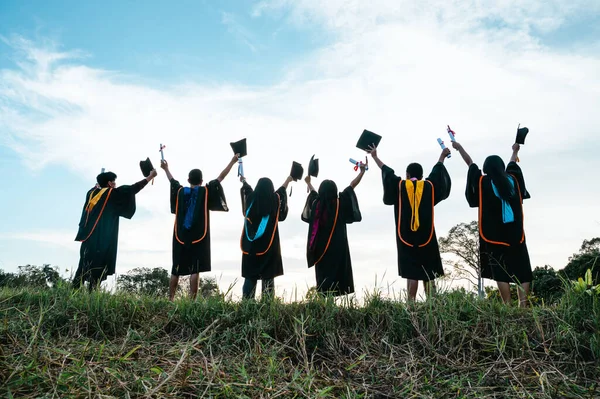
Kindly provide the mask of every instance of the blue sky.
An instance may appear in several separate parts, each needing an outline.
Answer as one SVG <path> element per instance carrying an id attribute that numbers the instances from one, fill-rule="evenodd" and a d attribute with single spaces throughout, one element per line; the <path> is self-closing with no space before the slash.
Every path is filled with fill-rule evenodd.
<path id="1" fill-rule="evenodd" d="M 207 176 L 216 176 L 231 157 L 228 143 L 248 136 L 250 153 L 245 168 L 252 181 L 265 174 L 282 182 L 292 159 L 305 163 L 316 152 L 325 174 L 343 186 L 355 176 L 346 159 L 362 156 L 353 146 L 364 127 L 384 135 L 379 155 L 399 172 L 409 161 L 420 161 L 427 169 L 438 156 L 437 137 L 445 138 L 445 125 L 450 124 L 481 164 L 491 152 L 507 157 L 517 123 L 526 124 L 532 132 L 521 156 L 533 198 L 526 206 L 528 240 L 534 265 L 561 267 L 584 239 L 599 235 L 600 219 L 596 199 L 600 192 L 579 171 L 600 167 L 597 155 L 600 97 L 600 4 L 588 1 L 492 1 L 483 6 L 475 0 L 452 4 L 439 0 L 409 1 L 278 0 L 246 1 L 148 1 L 143 4 L 121 1 L 85 2 L 2 1 L 0 9 L 0 173 L 6 178 L 0 199 L 0 268 L 14 271 L 18 265 L 50 263 L 64 270 L 78 263 L 78 244 L 73 241 L 84 196 L 102 166 L 118 173 L 120 185 L 140 179 L 137 162 L 149 155 L 158 166 L 158 143 L 167 143 L 166 155 L 180 181 L 192 167 L 200 167 Z M 366 176 L 358 191 L 365 219 L 349 229 L 358 290 L 372 288 L 375 281 L 397 293 L 405 284 L 397 276 L 391 210 L 382 205 L 380 180 L 376 170 Z M 161 172 L 157 180 L 140 194 L 135 219 L 122 222 L 118 272 L 142 266 L 169 268 L 172 217 L 168 211 L 167 183 Z M 233 173 L 224 183 L 232 211 L 214 216 L 213 274 L 225 287 L 239 277 L 239 186 Z M 306 226 L 295 216 L 281 226 L 286 275 L 280 279 L 280 290 L 303 290 L 314 283 L 313 271 L 306 268 L 303 253 Z M 456 155 L 448 164 L 455 186 L 451 199 L 440 204 L 437 215 L 438 237 L 455 224 L 477 218 L 462 197 L 465 169 Z M 555 188 L 562 178 L 582 187 L 574 210 L 571 194 Z M 293 216 L 299 213 L 304 201 L 304 188 L 297 182 L 290 203 Z"/>

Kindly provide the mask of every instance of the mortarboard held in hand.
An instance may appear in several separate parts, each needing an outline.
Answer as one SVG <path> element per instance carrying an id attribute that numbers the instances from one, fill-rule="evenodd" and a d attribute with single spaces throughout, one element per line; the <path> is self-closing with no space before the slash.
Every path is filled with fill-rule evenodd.
<path id="1" fill-rule="evenodd" d="M 319 160 L 314 158 L 315 155 L 313 155 L 310 160 L 309 163 L 308 170 L 308 174 L 309 176 L 318 177 L 319 169 Z"/>
<path id="2" fill-rule="evenodd" d="M 356 145 L 356 147 L 365 151 L 369 152 L 369 146 L 377 147 L 380 142 L 382 137 L 377 134 L 367 130 L 363 130 L 363 131 Z"/>
<path id="3" fill-rule="evenodd" d="M 517 130 L 516 142 L 515 140 L 515 142 L 520 145 L 524 145 L 526 137 L 530 130 L 526 127 L 520 128 L 520 123 Z M 519 158 L 517 156 L 517 162 L 520 162 Z"/>
<path id="4" fill-rule="evenodd" d="M 317 177 L 318 177 L 319 169 L 319 160 L 314 158 L 315 155 L 313 155 L 310 160 L 309 162 L 308 169 L 308 176 Z M 311 191 L 310 190 L 307 186 L 307 192 Z"/>
<path id="5" fill-rule="evenodd" d="M 243 139 L 238 141 L 230 143 L 230 145 L 234 153 L 235 154 L 239 154 L 238 161 L 238 176 L 244 177 L 242 157 L 246 156 L 247 154 L 247 149 L 246 138 Z"/>
<path id="6" fill-rule="evenodd" d="M 149 158 L 147 156 L 146 160 L 140 161 L 139 165 L 144 177 L 148 177 L 154 168 Z M 153 178 L 152 183 L 152 185 L 154 180 Z"/>
<path id="7" fill-rule="evenodd" d="M 293 161 L 290 173 L 290 175 L 294 181 L 298 181 L 298 180 L 302 179 L 304 171 L 302 165 L 294 161 Z M 292 190 L 290 187 L 290 197 L 292 194 Z"/>

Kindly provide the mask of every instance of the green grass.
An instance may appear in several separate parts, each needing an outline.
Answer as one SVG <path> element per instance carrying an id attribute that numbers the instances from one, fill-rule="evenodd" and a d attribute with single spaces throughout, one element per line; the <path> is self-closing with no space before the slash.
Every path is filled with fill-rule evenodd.
<path id="1" fill-rule="evenodd" d="M 600 397 L 597 386 L 600 379 L 600 298 L 568 292 L 556 307 L 514 308 L 489 300 L 481 300 L 457 291 L 443 294 L 432 300 L 410 306 L 373 295 L 360 306 L 350 301 L 340 304 L 326 298 L 286 304 L 276 300 L 268 302 L 236 302 L 221 298 L 201 299 L 193 303 L 184 299 L 177 302 L 120 294 L 73 292 L 65 288 L 34 291 L 0 290 L 0 391 L 5 397 L 24 398 L 113 397 L 186 398 L 197 397 L 230 398 L 585 398 Z"/>

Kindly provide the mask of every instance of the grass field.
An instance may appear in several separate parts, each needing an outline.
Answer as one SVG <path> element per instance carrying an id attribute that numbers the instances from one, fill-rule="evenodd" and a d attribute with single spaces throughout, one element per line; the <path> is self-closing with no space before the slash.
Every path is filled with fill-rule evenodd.
<path id="1" fill-rule="evenodd" d="M 218 297 L 194 302 L 183 300 L 173 303 L 160 299 L 120 294 L 73 292 L 65 288 L 34 291 L 0 290 L 0 390 L 4 397 L 25 398 L 113 397 L 184 398 L 201 397 L 228 398 L 600 398 L 600 299 L 596 296 L 568 292 L 559 304 L 552 307 L 538 306 L 528 309 L 505 306 L 493 300 L 480 300 L 461 291 L 450 292 L 425 302 L 409 305 L 372 295 L 362 305 L 319 298 L 288 304 L 276 300 L 237 302 Z"/>

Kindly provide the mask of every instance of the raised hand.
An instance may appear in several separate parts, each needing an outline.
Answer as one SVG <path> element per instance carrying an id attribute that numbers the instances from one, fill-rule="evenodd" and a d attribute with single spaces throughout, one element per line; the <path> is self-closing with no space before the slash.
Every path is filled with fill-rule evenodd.
<path id="1" fill-rule="evenodd" d="M 160 166 L 164 171 L 165 169 L 165 171 L 169 169 L 169 168 L 168 164 L 166 160 L 161 160 L 161 164 Z"/>
<path id="2" fill-rule="evenodd" d="M 369 149 L 368 154 L 375 158 L 377 157 L 377 149 L 375 145 L 373 144 L 368 146 Z"/>
<path id="3" fill-rule="evenodd" d="M 363 173 L 365 172 L 367 167 L 368 167 L 368 157 L 365 156 L 365 163 L 363 163 L 360 165 L 360 169 L 361 173 Z"/>

